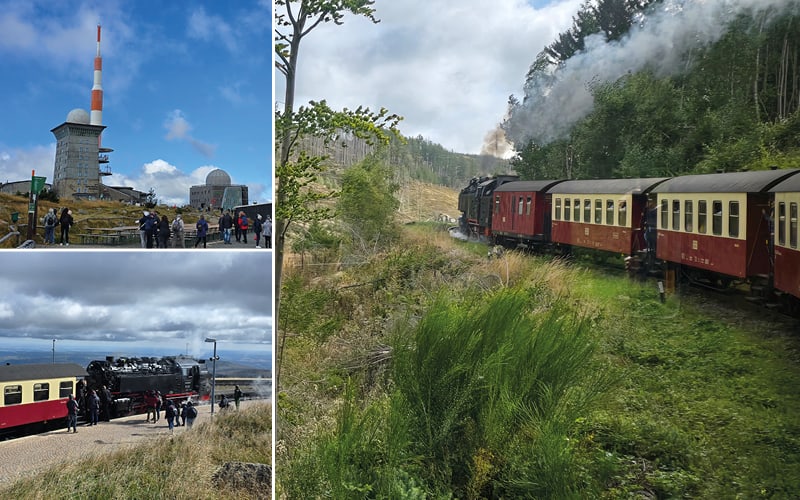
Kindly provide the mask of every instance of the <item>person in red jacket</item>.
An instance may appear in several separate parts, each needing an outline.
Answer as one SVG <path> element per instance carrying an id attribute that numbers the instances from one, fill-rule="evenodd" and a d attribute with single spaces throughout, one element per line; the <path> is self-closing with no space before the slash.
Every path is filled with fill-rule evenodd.
<path id="1" fill-rule="evenodd" d="M 246 214 L 240 210 L 239 215 L 237 222 L 238 226 L 240 229 L 242 239 L 244 244 L 247 244 L 247 232 L 249 224 Z"/>

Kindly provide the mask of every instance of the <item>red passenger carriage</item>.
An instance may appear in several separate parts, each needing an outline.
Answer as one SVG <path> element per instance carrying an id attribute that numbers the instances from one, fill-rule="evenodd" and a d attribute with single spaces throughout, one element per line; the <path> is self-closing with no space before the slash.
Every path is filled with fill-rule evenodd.
<path id="1" fill-rule="evenodd" d="M 496 243 L 510 247 L 519 245 L 531 247 L 549 242 L 550 234 L 550 195 L 546 193 L 547 189 L 562 181 L 546 180 L 539 181 L 517 181 L 504 184 L 494 190 L 494 198 L 492 218 L 492 233 Z"/>
<path id="2" fill-rule="evenodd" d="M 796 174 L 798 170 L 768 170 L 761 171 L 682 176 L 671 179 L 657 186 L 653 191 L 657 195 L 658 218 L 658 239 L 657 256 L 664 261 L 681 265 L 684 273 L 694 280 L 703 280 L 726 286 L 734 279 L 749 279 L 769 276 L 771 272 L 770 233 L 770 221 L 766 214 L 770 208 L 770 189 L 784 179 Z"/>
<path id="3" fill-rule="evenodd" d="M 668 178 L 645 178 L 635 179 L 574 180 L 558 183 L 547 191 L 552 197 L 552 241 L 560 245 L 575 246 L 623 254 L 630 256 L 645 248 L 644 229 L 643 225 L 647 206 L 647 194 L 657 185 L 663 182 Z"/>
<path id="4" fill-rule="evenodd" d="M 798 212 L 800 205 L 800 172 L 785 179 L 770 190 L 774 195 L 773 217 L 774 223 L 774 285 L 776 289 L 790 294 L 796 298 L 800 298 L 800 250 L 798 238 Z M 798 301 L 794 301 L 796 308 Z"/>

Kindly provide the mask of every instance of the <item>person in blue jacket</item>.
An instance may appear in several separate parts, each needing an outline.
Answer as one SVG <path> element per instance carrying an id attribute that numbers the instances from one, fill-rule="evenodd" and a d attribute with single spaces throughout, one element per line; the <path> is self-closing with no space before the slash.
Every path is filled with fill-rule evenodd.
<path id="1" fill-rule="evenodd" d="M 208 224 L 205 218 L 202 214 L 196 225 L 197 232 L 197 236 L 196 241 L 194 247 L 196 248 L 202 240 L 203 244 L 203 248 L 207 248 L 207 242 L 206 242 L 208 230 Z"/>

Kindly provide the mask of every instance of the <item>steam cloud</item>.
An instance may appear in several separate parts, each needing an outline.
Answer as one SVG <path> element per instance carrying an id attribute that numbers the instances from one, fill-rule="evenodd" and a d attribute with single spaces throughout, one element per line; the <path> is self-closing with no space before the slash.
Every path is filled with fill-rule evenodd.
<path id="1" fill-rule="evenodd" d="M 543 144 L 565 137 L 574 124 L 592 111 L 594 103 L 590 92 L 592 84 L 615 81 L 629 72 L 635 72 L 645 67 L 651 68 L 657 76 L 669 76 L 684 71 L 685 54 L 688 50 L 716 42 L 726 33 L 729 22 L 739 15 L 757 16 L 775 14 L 791 7 L 799 9 L 798 0 L 665 0 L 655 11 L 642 18 L 622 40 L 608 43 L 602 33 L 586 37 L 584 51 L 573 56 L 557 69 L 526 84 L 524 102 L 515 109 L 508 123 L 511 137 L 515 140 L 531 140 Z"/>

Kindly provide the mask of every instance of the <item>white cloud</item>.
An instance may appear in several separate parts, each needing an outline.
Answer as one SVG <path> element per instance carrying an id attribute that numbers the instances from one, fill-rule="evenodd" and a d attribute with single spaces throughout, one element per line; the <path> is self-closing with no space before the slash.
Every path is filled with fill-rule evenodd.
<path id="1" fill-rule="evenodd" d="M 215 40 L 220 40 L 229 52 L 236 52 L 237 48 L 237 43 L 232 26 L 219 16 L 207 14 L 204 8 L 200 7 L 190 13 L 188 21 L 187 33 L 190 38 L 199 39 L 204 41 Z"/>
<path id="2" fill-rule="evenodd" d="M 180 109 L 175 109 L 169 113 L 164 123 L 164 127 L 167 129 L 166 140 L 186 140 L 196 150 L 206 157 L 209 158 L 213 156 L 216 149 L 216 145 L 207 143 L 193 137 L 189 132 L 192 128 L 183 113 Z"/>
<path id="3" fill-rule="evenodd" d="M 564 0 L 536 9 L 523 0 L 500 0 L 489 3 L 478 0 L 464 0 L 443 5 L 425 0 L 408 0 L 403 2 L 383 2 L 376 6 L 380 24 L 374 25 L 365 19 L 347 16 L 342 26 L 329 24 L 318 27 L 303 42 L 300 55 L 296 104 L 302 104 L 310 100 L 326 99 L 333 107 L 354 109 L 362 104 L 374 109 L 384 107 L 405 117 L 400 130 L 407 135 L 424 135 L 450 149 L 462 152 L 479 153 L 485 135 L 503 118 L 509 94 L 520 94 L 526 73 L 537 54 L 561 32 L 567 29 L 583 0 Z M 276 78 L 276 99 L 282 100 L 284 84 L 283 78 Z"/>
<path id="4" fill-rule="evenodd" d="M 0 183 L 19 181 L 29 179 L 31 175 L 31 170 L 35 170 L 37 176 L 47 176 L 48 182 L 52 182 L 54 168 L 55 150 L 56 143 L 50 143 L 52 144 L 36 146 L 27 149 L 17 148 L 9 148 L 0 144 Z"/>

